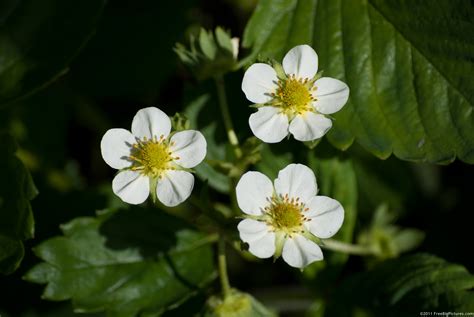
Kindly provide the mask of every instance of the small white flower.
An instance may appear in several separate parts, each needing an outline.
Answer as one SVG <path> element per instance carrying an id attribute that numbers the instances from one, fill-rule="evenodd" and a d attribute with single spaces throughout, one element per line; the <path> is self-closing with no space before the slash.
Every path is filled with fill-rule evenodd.
<path id="1" fill-rule="evenodd" d="M 259 172 L 248 172 L 243 175 L 236 187 L 236 192 L 238 204 L 241 210 L 247 214 L 247 218 L 241 221 L 238 226 L 240 237 L 243 241 L 249 244 L 249 252 L 260 258 L 278 257 L 282 255 L 283 259 L 292 267 L 302 268 L 313 262 L 323 259 L 322 251 L 316 242 L 318 238 L 325 239 L 334 235 L 341 228 L 344 218 L 344 209 L 338 201 L 324 196 L 317 196 L 317 188 L 316 179 L 313 171 L 303 164 L 290 164 L 279 172 L 278 176 L 273 185 L 268 177 Z"/>
<path id="2" fill-rule="evenodd" d="M 151 190 L 155 191 L 157 197 L 164 205 L 172 207 L 178 205 L 189 197 L 194 185 L 194 176 L 186 170 L 199 164 L 205 157 L 207 144 L 205 138 L 200 132 L 192 130 L 181 131 L 170 135 L 171 127 L 171 122 L 168 116 L 158 108 L 150 107 L 139 110 L 132 121 L 131 133 L 127 130 L 118 128 L 108 130 L 103 137 L 101 143 L 101 150 L 102 156 L 106 163 L 113 168 L 120 170 L 112 182 L 113 192 L 125 202 L 132 204 L 141 204 L 148 198 Z"/>
<path id="3" fill-rule="evenodd" d="M 348 86 L 340 80 L 327 77 L 318 78 L 318 57 L 315 51 L 308 45 L 301 45 L 293 48 L 284 56 L 282 67 L 278 64 L 276 69 L 264 63 L 255 63 L 245 72 L 242 83 L 242 89 L 248 100 L 257 104 L 258 111 L 250 116 L 249 121 L 251 129 L 255 136 L 267 143 L 276 143 L 282 141 L 290 132 L 298 141 L 309 141 L 321 138 L 332 126 L 332 122 L 327 116 L 340 110 L 348 100 L 349 92 Z"/>

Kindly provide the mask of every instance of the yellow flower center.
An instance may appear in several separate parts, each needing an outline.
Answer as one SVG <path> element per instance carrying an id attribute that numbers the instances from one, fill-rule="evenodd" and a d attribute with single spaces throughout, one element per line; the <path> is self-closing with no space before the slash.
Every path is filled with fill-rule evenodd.
<path id="1" fill-rule="evenodd" d="M 270 200 L 271 204 L 264 209 L 264 210 L 269 217 L 267 223 L 274 228 L 275 231 L 283 231 L 289 234 L 302 232 L 303 223 L 308 219 L 303 215 L 304 207 L 304 203 L 299 202 L 299 198 L 293 199 L 295 198 L 289 199 L 287 194 L 286 196 L 274 197 Z"/>
<path id="2" fill-rule="evenodd" d="M 311 82 L 307 79 L 298 79 L 291 75 L 288 79 L 279 81 L 277 89 L 274 96 L 277 100 L 277 104 L 285 113 L 294 115 L 299 114 L 303 114 L 304 112 L 313 111 L 312 102 L 316 100 L 311 93 L 314 88 Z"/>
<path id="3" fill-rule="evenodd" d="M 175 169 L 170 162 L 180 157 L 172 157 L 172 153 L 169 148 L 171 144 L 167 143 L 163 135 L 159 139 L 155 137 L 148 139 L 146 137 L 142 140 L 138 140 L 137 143 L 133 144 L 132 155 L 129 156 L 133 163 L 131 169 L 140 171 L 144 175 L 154 178 L 161 178 L 163 172 L 170 169 Z"/>

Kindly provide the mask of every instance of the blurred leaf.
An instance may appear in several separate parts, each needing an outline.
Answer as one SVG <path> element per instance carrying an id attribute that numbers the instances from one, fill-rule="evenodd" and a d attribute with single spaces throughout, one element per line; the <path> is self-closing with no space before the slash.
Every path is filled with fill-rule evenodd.
<path id="1" fill-rule="evenodd" d="M 34 220 L 30 202 L 37 194 L 37 190 L 28 171 L 21 161 L 14 155 L 18 147 L 12 137 L 5 133 L 0 133 L 0 209 L 0 272 L 6 274 L 10 273 L 17 269 L 24 255 L 24 250 L 22 240 L 33 238 L 34 232 Z"/>
<path id="2" fill-rule="evenodd" d="M 319 189 L 318 195 L 324 195 L 335 199 L 340 202 L 344 209 L 344 222 L 341 228 L 333 239 L 344 242 L 352 243 L 355 224 L 357 216 L 357 181 L 352 162 L 353 161 L 336 158 L 328 159 L 324 159 L 314 156 L 313 152 L 309 152 L 309 165 L 315 172 Z M 326 272 L 319 277 L 328 281 L 336 277 L 350 256 L 348 254 L 326 251 L 325 254 L 325 261 L 317 262 L 307 268 L 304 272 L 306 277 L 313 278 L 319 270 L 326 267 Z"/>
<path id="3" fill-rule="evenodd" d="M 178 43 L 175 45 L 174 50 L 182 62 L 192 70 L 197 79 L 202 80 L 223 75 L 237 68 L 237 54 L 234 50 L 230 33 L 218 26 L 214 31 L 210 30 L 208 31 L 202 28 L 199 31 L 196 35 L 192 34 L 189 39 L 189 45 Z"/>
<path id="4" fill-rule="evenodd" d="M 0 105 L 7 103 L 41 89 L 67 71 L 67 66 L 93 34 L 94 28 L 106 0 L 88 0 L 76 1 L 47 0 L 41 1 L 27 0 L 25 1 L 8 2 L 6 10 L 0 14 Z"/>
<path id="5" fill-rule="evenodd" d="M 293 46 L 304 43 L 313 45 L 319 55 L 319 64 L 325 75 L 341 79 L 347 83 L 351 90 L 350 100 L 343 110 L 334 115 L 334 125 L 328 135 L 330 142 L 340 149 L 346 149 L 356 140 L 365 148 L 380 158 L 387 158 L 392 152 L 399 158 L 407 160 L 449 163 L 457 156 L 465 162 L 474 163 L 474 86 L 472 82 L 474 51 L 473 39 L 474 27 L 474 5 L 461 0 L 444 0 L 435 2 L 387 0 L 344 1 L 340 0 L 261 0 L 258 5 L 244 32 L 243 46 L 253 50 L 245 62 L 249 63 L 259 56 L 280 59 Z"/>
<path id="6" fill-rule="evenodd" d="M 93 218 L 78 218 L 62 226 L 64 237 L 56 237 L 46 241 L 35 248 L 35 253 L 44 261 L 28 272 L 25 278 L 30 281 L 47 285 L 42 297 L 51 300 L 64 300 L 71 299 L 76 310 L 82 312 L 106 311 L 111 316 L 133 316 L 144 314 L 157 314 L 169 308 L 175 307 L 197 292 L 203 286 L 215 277 L 212 253 L 207 237 L 185 226 L 177 219 L 158 210 L 136 208 L 105 213 Z"/>
<path id="7" fill-rule="evenodd" d="M 402 253 L 415 249 L 423 242 L 425 235 L 423 231 L 412 228 L 405 228 L 395 225 L 395 221 L 397 220 L 397 214 L 388 209 L 387 204 L 381 204 L 374 213 L 372 221 L 369 227 L 359 233 L 357 240 L 358 244 L 365 245 L 369 248 L 372 249 L 376 258 L 369 258 L 366 260 L 370 263 L 374 263 L 383 259 L 398 257 Z"/>
<path id="8" fill-rule="evenodd" d="M 396 259 L 387 261 L 364 273 L 360 273 L 350 278 L 339 287 L 340 294 L 339 301 L 344 300 L 344 305 L 338 305 L 339 310 L 345 311 L 344 316 L 349 315 L 346 309 L 351 309 L 354 305 L 374 310 L 376 316 L 407 316 L 418 315 L 420 311 L 438 311 L 465 312 L 474 310 L 474 275 L 470 274 L 463 266 L 449 263 L 444 260 L 429 254 L 416 254 Z"/>
<path id="9" fill-rule="evenodd" d="M 264 143 L 261 147 L 261 159 L 256 165 L 258 170 L 269 177 L 272 180 L 277 178 L 278 172 L 293 162 L 293 153 L 286 148 L 286 146 L 279 146 L 278 144 L 270 146 L 270 145 Z"/>

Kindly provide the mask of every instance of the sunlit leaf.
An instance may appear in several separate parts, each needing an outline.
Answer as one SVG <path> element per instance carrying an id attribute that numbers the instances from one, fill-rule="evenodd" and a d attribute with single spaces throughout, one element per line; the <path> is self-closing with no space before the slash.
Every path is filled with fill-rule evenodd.
<path id="1" fill-rule="evenodd" d="M 348 83 L 351 90 L 349 102 L 340 112 L 334 115 L 334 125 L 328 136 L 331 143 L 342 150 L 348 148 L 355 140 L 372 153 L 381 158 L 386 158 L 393 153 L 399 158 L 407 160 L 449 163 L 457 157 L 466 162 L 474 163 L 474 121 L 473 108 L 474 86 L 472 82 L 474 50 L 474 23 L 472 18 L 474 7 L 462 1 L 445 0 L 433 2 L 388 0 L 320 0 L 261 0 L 258 5 L 245 30 L 243 46 L 251 49 L 251 54 L 245 62 L 249 63 L 259 56 L 280 59 L 293 46 L 306 43 L 312 45 L 319 55 L 319 65 L 325 76 L 335 77 Z"/>

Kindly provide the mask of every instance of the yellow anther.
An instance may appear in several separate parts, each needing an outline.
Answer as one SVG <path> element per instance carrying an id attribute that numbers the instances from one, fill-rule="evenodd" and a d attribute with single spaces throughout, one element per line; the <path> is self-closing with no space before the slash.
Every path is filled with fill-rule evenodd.
<path id="1" fill-rule="evenodd" d="M 138 170 L 145 175 L 154 178 L 156 177 L 161 178 L 163 171 L 173 168 L 170 163 L 173 159 L 172 154 L 169 150 L 169 145 L 165 142 L 163 134 L 159 139 L 155 136 L 149 139 L 144 136 L 142 140 L 138 140 L 137 143 L 132 145 L 132 154 L 128 157 L 133 163 L 131 170 Z"/>

